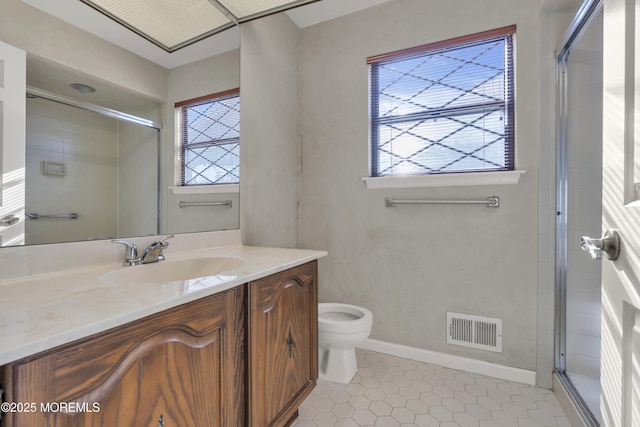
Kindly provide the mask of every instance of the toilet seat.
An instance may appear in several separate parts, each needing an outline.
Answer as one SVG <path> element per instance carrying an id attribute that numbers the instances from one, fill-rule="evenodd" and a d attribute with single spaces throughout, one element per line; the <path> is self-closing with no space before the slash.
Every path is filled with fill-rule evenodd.
<path id="1" fill-rule="evenodd" d="M 350 333 L 359 332 L 368 328 L 370 330 L 372 323 L 372 313 L 368 310 L 362 307 L 348 304 L 334 303 L 318 303 L 318 324 L 319 330 L 335 333 Z"/>

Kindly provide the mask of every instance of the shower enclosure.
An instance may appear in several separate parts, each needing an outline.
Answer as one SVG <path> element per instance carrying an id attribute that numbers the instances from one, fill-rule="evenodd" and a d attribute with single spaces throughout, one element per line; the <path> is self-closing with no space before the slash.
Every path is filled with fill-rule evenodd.
<path id="1" fill-rule="evenodd" d="M 159 126 L 151 121 L 29 87 L 27 103 L 26 152 L 25 179 L 26 183 L 25 200 L 26 221 L 25 228 L 25 244 L 35 244 L 152 235 L 159 234 L 159 152 L 160 137 Z"/>
<path id="2" fill-rule="evenodd" d="M 598 426 L 600 418 L 600 325 L 601 303 L 600 299 L 601 261 L 592 259 L 580 249 L 581 236 L 602 235 L 602 118 L 603 114 L 602 47 L 602 0 L 587 0 L 577 13 L 563 41 L 558 58 L 558 115 L 557 160 L 556 269 L 556 372 L 561 384 L 572 398 L 586 425 Z"/>

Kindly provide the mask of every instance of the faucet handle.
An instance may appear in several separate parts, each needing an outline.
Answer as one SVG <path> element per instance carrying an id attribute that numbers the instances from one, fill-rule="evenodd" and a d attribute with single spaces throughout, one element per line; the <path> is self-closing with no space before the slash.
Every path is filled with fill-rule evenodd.
<path id="1" fill-rule="evenodd" d="M 125 245 L 126 249 L 125 257 L 123 263 L 124 266 L 131 266 L 140 264 L 140 260 L 138 257 L 137 247 L 135 243 L 120 239 L 116 239 L 111 241 L 114 243 L 117 243 Z"/>
<path id="2" fill-rule="evenodd" d="M 169 235 L 158 241 L 159 243 L 160 241 L 163 245 L 163 249 L 164 248 L 168 247 L 169 243 L 167 242 L 166 241 L 171 238 L 173 238 L 176 236 L 173 234 L 171 235 Z"/>
<path id="3" fill-rule="evenodd" d="M 161 249 L 158 258 L 160 261 L 165 259 L 164 255 L 162 252 L 163 250 L 168 248 L 169 244 L 167 241 L 169 239 L 174 237 L 176 236 L 172 234 L 164 238 L 158 242 L 161 246 Z"/>
<path id="4" fill-rule="evenodd" d="M 169 239 L 175 237 L 175 235 L 171 234 L 173 235 L 169 235 L 159 240 L 154 241 L 149 247 L 151 247 L 154 245 L 160 245 L 163 250 L 168 248 L 169 244 L 167 241 Z"/>

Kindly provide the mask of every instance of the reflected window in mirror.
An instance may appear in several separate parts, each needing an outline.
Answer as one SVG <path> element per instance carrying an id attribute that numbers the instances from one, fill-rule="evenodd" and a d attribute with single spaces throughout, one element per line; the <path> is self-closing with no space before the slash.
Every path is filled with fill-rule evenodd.
<path id="1" fill-rule="evenodd" d="M 240 90 L 236 88 L 230 90 L 176 103 L 180 119 L 180 144 L 181 148 L 180 165 L 182 178 L 181 182 L 182 186 L 225 184 L 239 184 L 240 170 Z"/>

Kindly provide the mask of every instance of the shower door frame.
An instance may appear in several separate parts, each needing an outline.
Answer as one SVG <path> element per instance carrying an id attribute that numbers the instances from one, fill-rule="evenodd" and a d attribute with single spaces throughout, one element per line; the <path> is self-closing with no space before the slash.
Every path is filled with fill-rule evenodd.
<path id="1" fill-rule="evenodd" d="M 556 242 L 555 291 L 555 371 L 558 378 L 573 401 L 588 426 L 600 426 L 598 422 L 566 373 L 566 352 L 567 326 L 566 322 L 567 310 L 567 286 L 568 234 L 567 230 L 568 214 L 568 72 L 568 63 L 569 55 L 572 49 L 597 16 L 601 13 L 604 5 L 604 0 L 585 0 L 572 21 L 560 45 L 559 52 L 556 57 L 557 61 L 557 70 L 556 151 Z"/>

